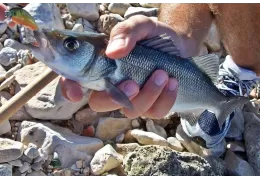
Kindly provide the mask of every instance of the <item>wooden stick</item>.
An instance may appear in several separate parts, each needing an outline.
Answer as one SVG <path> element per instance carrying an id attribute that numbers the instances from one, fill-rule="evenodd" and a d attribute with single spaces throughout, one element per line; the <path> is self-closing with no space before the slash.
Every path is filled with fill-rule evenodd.
<path id="1" fill-rule="evenodd" d="M 26 103 L 35 95 L 42 89 L 58 76 L 56 73 L 49 68 L 47 66 L 47 69 L 41 76 L 37 77 L 34 81 L 29 84 L 23 89 L 14 96 L 4 104 L 0 107 L 0 124 L 7 120 L 15 113 Z"/>

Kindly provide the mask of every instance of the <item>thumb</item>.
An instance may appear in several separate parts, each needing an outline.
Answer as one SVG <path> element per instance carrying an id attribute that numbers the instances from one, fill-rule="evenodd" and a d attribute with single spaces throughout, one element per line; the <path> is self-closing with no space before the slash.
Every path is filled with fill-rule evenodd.
<path id="1" fill-rule="evenodd" d="M 110 40 L 108 46 L 106 50 L 106 54 L 109 58 L 116 59 L 121 58 L 127 56 L 130 52 L 135 46 L 137 41 L 139 41 L 146 38 L 152 37 L 156 35 L 154 29 L 156 29 L 156 23 L 151 19 L 147 17 L 141 15 L 137 15 L 130 18 L 122 22 L 117 24 L 112 30 L 110 36 Z"/>

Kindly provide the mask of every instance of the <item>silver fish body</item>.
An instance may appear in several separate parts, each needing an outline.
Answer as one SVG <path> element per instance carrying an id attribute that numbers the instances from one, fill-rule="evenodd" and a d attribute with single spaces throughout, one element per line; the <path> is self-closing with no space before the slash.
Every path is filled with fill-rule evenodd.
<path id="1" fill-rule="evenodd" d="M 160 45 L 164 43 L 170 46 L 169 39 L 164 42 L 163 38 L 156 38 L 150 42 L 138 43 L 130 53 L 126 57 L 116 60 L 112 60 L 107 57 L 100 51 L 102 43 L 102 38 L 97 34 L 79 34 L 69 31 L 60 31 L 56 30 L 52 31 L 47 31 L 43 33 L 36 33 L 36 37 L 41 43 L 41 47 L 37 49 L 44 57 L 42 61 L 60 75 L 77 82 L 82 86 L 91 89 L 101 91 L 106 89 L 115 101 L 126 105 L 126 96 L 115 87 L 122 81 L 131 79 L 137 82 L 141 89 L 147 80 L 155 70 L 160 69 L 164 70 L 168 73 L 170 77 L 175 77 L 178 81 L 178 91 L 176 101 L 171 111 L 176 112 L 182 112 L 199 109 L 207 109 L 215 113 L 220 126 L 229 114 L 246 103 L 248 99 L 244 97 L 225 97 L 216 87 L 213 82 L 217 79 L 218 65 L 218 59 L 216 55 L 208 55 L 200 57 L 188 58 L 181 58 L 180 56 L 169 53 L 170 49 Z M 67 40 L 72 37 L 72 41 Z"/>

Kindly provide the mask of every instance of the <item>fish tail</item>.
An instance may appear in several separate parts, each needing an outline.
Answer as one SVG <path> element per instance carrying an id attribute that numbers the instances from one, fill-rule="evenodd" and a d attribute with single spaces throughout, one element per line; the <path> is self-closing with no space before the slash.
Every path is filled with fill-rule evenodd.
<path id="1" fill-rule="evenodd" d="M 247 97 L 239 96 L 236 96 L 232 97 L 226 97 L 226 101 L 220 103 L 216 110 L 215 111 L 216 118 L 218 119 L 219 127 L 221 129 L 223 124 L 226 120 L 229 115 L 231 115 L 231 113 L 236 111 L 237 110 L 242 109 L 244 105 L 248 102 L 249 102 L 249 99 Z"/>

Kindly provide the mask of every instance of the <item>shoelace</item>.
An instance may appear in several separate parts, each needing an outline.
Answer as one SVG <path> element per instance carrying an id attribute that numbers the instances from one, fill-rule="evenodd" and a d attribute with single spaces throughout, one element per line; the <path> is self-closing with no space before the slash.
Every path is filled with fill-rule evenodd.
<path id="1" fill-rule="evenodd" d="M 253 80 L 243 81 L 239 80 L 237 76 L 234 72 L 228 71 L 225 69 L 224 69 L 222 64 L 220 65 L 219 74 L 219 82 L 217 85 L 218 89 L 227 91 L 234 95 L 235 96 L 239 95 L 242 96 L 249 96 L 251 90 L 255 87 L 258 82 L 258 80 Z M 228 86 L 227 84 L 233 84 L 233 86 L 235 86 L 239 88 L 239 92 L 236 90 L 229 87 Z M 243 90 L 245 90 L 245 93 L 243 93 Z"/>

